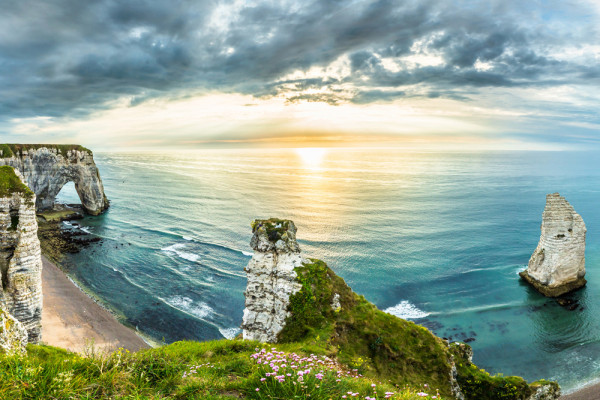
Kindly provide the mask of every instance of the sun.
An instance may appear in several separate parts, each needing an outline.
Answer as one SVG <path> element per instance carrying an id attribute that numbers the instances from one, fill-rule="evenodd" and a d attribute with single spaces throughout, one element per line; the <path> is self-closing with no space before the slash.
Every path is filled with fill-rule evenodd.
<path id="1" fill-rule="evenodd" d="M 296 152 L 299 156 L 304 166 L 310 168 L 318 168 L 321 164 L 327 152 L 327 150 L 323 148 L 297 148 Z"/>

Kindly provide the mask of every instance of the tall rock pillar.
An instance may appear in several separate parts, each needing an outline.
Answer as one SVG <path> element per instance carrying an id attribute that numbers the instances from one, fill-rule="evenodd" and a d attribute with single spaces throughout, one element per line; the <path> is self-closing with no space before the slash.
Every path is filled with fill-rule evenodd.
<path id="1" fill-rule="evenodd" d="M 299 246 L 296 240 L 296 227 L 291 220 L 272 219 L 266 220 L 257 220 L 252 223 L 253 235 L 250 243 L 254 251 L 254 255 L 245 269 L 247 276 L 247 285 L 245 293 L 245 306 L 242 326 L 244 339 L 273 343 L 277 341 L 277 336 L 284 326 L 286 318 L 290 315 L 288 308 L 290 296 L 296 293 L 301 289 L 301 285 L 295 280 L 297 276 L 294 268 L 301 266 L 303 262 Z"/>
<path id="2" fill-rule="evenodd" d="M 37 235 L 37 224 L 35 204 L 35 195 L 23 182 L 19 173 L 9 166 L 0 166 L 0 235 L 0 276 L 1 280 L 0 301 L 0 308 L 5 310 L 21 323 L 27 332 L 29 342 L 38 342 L 41 338 L 42 286 L 41 276 L 42 265 L 40 244 Z"/>
<path id="3" fill-rule="evenodd" d="M 586 227 L 582 218 L 568 202 L 565 198 L 556 193 L 546 195 L 546 205 L 542 215 L 541 236 L 538 245 L 529 261 L 528 268 L 519 274 L 522 278 L 531 284 L 541 293 L 549 297 L 556 297 L 584 286 L 586 282 L 585 277 L 585 249 Z"/>

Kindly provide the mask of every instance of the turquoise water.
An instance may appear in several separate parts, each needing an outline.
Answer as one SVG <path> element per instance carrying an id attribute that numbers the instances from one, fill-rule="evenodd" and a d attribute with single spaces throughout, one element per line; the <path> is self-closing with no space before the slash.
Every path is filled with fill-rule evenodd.
<path id="1" fill-rule="evenodd" d="M 204 340 L 235 336 L 241 323 L 245 282 L 243 268 L 250 259 L 251 219 L 272 217 L 289 218 L 297 223 L 299 240 L 305 254 L 323 259 L 357 291 L 380 307 L 429 327 L 437 335 L 458 340 L 474 337 L 475 363 L 489 371 L 520 375 L 529 380 L 541 378 L 557 379 L 567 390 L 600 375 L 600 229 L 600 159 L 596 153 L 512 152 L 454 154 L 403 152 L 399 150 L 260 150 L 208 150 L 167 154 L 99 154 L 95 156 L 112 207 L 103 215 L 82 220 L 83 228 L 105 240 L 65 259 L 65 268 L 127 322 L 154 339 L 170 342 L 182 339 Z M 587 254 L 588 286 L 575 294 L 584 310 L 567 311 L 522 283 L 516 273 L 524 268 L 538 241 L 546 193 L 557 191 L 567 198 L 584 219 L 588 227 Z M 65 188 L 59 197 L 66 202 L 78 200 L 72 188 Z"/>

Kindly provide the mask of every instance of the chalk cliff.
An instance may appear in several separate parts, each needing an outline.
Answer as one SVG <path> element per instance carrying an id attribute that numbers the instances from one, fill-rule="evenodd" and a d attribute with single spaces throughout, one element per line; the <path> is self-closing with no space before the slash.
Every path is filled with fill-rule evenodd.
<path id="1" fill-rule="evenodd" d="M 437 389 L 443 397 L 464 400 L 512 399 L 517 400 L 556 400 L 560 395 L 560 388 L 555 382 L 539 381 L 530 384 L 520 377 L 492 376 L 472 363 L 472 350 L 466 343 L 448 343 L 425 328 L 382 311 L 356 293 L 321 260 L 302 257 L 296 238 L 296 227 L 291 220 L 272 219 L 253 221 L 251 245 L 255 253 L 245 269 L 247 274 L 246 305 L 243 316 L 243 338 L 272 343 L 292 343 L 299 346 L 327 348 L 340 363 L 356 370 L 366 376 L 401 386 L 417 387 L 424 382 Z"/>
<path id="2" fill-rule="evenodd" d="M 540 240 L 529 261 L 528 268 L 519 274 L 522 278 L 534 286 L 539 292 L 549 297 L 556 297 L 584 286 L 586 282 L 585 277 L 585 249 L 586 227 L 582 218 L 568 202 L 565 198 L 556 193 L 546 195 L 546 205 L 543 211 Z"/>
<path id="3" fill-rule="evenodd" d="M 272 219 L 268 220 L 256 220 L 253 224 L 253 236 L 251 240 L 251 246 L 254 250 L 254 255 L 245 269 L 248 281 L 245 293 L 245 308 L 243 316 L 243 338 L 263 342 L 277 342 L 277 336 L 283 328 L 286 320 L 289 316 L 288 306 L 290 296 L 299 291 L 301 286 L 296 280 L 294 269 L 302 264 L 300 249 L 296 241 L 296 227 L 292 221 L 286 220 Z"/>
<path id="4" fill-rule="evenodd" d="M 40 245 L 37 235 L 37 223 L 35 207 L 35 194 L 23 183 L 19 173 L 10 166 L 1 166 L 0 171 L 0 277 L 1 281 L 0 300 L 0 306 L 20 322 L 27 331 L 29 342 L 38 342 L 41 338 L 42 285 L 41 278 L 42 265 Z"/>
<path id="5" fill-rule="evenodd" d="M 24 351 L 28 338 L 27 332 L 21 323 L 8 313 L 4 309 L 0 308 L 0 353 L 12 353 Z"/>
<path id="6" fill-rule="evenodd" d="M 109 203 L 105 195 L 103 185 L 91 151 L 81 146 L 75 145 L 0 144 L 0 165 L 9 165 L 21 172 L 27 184 L 37 196 L 36 205 L 36 210 L 45 210 L 53 207 L 56 196 L 65 184 L 72 181 L 80 198 L 83 209 L 89 214 L 96 215 L 108 208 Z"/>

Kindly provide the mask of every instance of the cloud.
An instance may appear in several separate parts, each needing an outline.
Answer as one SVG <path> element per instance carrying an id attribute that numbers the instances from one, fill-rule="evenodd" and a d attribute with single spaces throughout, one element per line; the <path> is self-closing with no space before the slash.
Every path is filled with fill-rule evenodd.
<path id="1" fill-rule="evenodd" d="M 125 103 L 132 108 L 154 100 L 182 99 L 191 94 L 218 93 L 249 95 L 257 99 L 282 98 L 289 104 L 320 102 L 334 105 L 379 103 L 405 99 L 450 99 L 461 102 L 489 101 L 490 89 L 507 96 L 516 89 L 575 86 L 598 90 L 599 77 L 598 10 L 591 1 L 534 3 L 512 0 L 471 1 L 391 0 L 240 1 L 234 0 L 216 2 L 184 0 L 100 0 L 90 3 L 77 0 L 5 0 L 0 18 L 0 123 L 7 128 L 14 118 L 48 117 L 76 119 Z M 595 99 L 581 100 L 585 107 L 596 108 Z"/>

